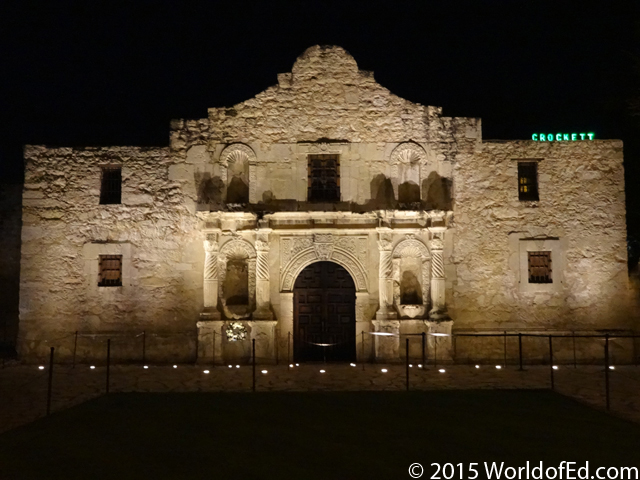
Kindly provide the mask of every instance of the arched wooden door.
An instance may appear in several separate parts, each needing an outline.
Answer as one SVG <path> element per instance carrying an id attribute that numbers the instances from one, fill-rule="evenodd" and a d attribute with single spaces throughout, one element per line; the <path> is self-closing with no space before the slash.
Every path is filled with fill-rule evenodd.
<path id="1" fill-rule="evenodd" d="M 297 362 L 314 361 L 341 361 L 350 362 L 355 361 L 355 285 L 349 273 L 341 266 L 332 262 L 317 262 L 306 267 L 299 275 L 294 285 L 294 357 Z"/>

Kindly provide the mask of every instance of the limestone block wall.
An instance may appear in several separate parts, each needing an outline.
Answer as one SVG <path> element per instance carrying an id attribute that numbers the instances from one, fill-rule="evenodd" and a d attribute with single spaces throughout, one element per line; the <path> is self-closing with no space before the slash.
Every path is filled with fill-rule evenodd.
<path id="1" fill-rule="evenodd" d="M 543 143 L 528 141 L 485 142 L 475 155 L 458 155 L 453 175 L 456 194 L 454 216 L 456 224 L 453 251 L 449 260 L 453 267 L 453 297 L 449 305 L 457 330 L 492 330 L 591 331 L 603 329 L 637 329 L 636 313 L 631 309 L 626 260 L 626 234 L 622 142 L 615 140 L 596 140 L 591 142 Z M 553 250 L 553 269 L 554 285 L 528 284 L 526 250 Z M 539 202 L 519 201 L 517 160 L 538 161 Z"/>
<path id="2" fill-rule="evenodd" d="M 115 358 L 136 358 L 142 341 L 134 336 L 142 331 L 167 333 L 149 341 L 158 344 L 147 351 L 150 356 L 167 354 L 165 358 L 188 359 L 193 355 L 194 337 L 183 333 L 195 330 L 194 322 L 202 308 L 202 268 L 204 253 L 195 218 L 187 209 L 179 184 L 168 178 L 173 161 L 168 148 L 113 147 L 77 149 L 28 146 L 25 150 L 26 165 L 23 206 L 19 349 L 22 358 L 34 360 L 47 354 L 49 346 L 57 346 L 58 358 L 70 358 L 74 338 L 67 337 L 77 331 L 105 334 L 78 340 L 78 358 L 96 356 L 105 350 L 104 340 L 114 332 L 112 350 Z M 102 165 L 120 165 L 122 169 L 122 204 L 99 205 Z M 123 285 L 119 287 L 98 287 L 97 268 L 99 254 L 123 254 Z"/>

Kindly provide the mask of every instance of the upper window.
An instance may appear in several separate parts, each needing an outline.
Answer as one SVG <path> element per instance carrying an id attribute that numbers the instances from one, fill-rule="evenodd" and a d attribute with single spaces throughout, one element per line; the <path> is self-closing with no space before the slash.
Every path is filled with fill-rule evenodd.
<path id="1" fill-rule="evenodd" d="M 539 201 L 538 191 L 537 170 L 537 162 L 518 162 L 519 201 Z"/>
<path id="2" fill-rule="evenodd" d="M 122 184 L 121 168 L 109 166 L 110 167 L 103 167 L 102 170 L 101 189 L 100 196 L 100 204 L 121 204 L 121 182 Z"/>
<path id="3" fill-rule="evenodd" d="M 529 283 L 552 283 L 551 251 L 538 251 L 532 252 L 531 250 L 528 254 L 528 269 Z"/>
<path id="4" fill-rule="evenodd" d="M 122 286 L 122 255 L 99 255 L 99 273 L 98 286 Z"/>
<path id="5" fill-rule="evenodd" d="M 308 160 L 308 201 L 340 201 L 339 155 L 309 155 Z"/>

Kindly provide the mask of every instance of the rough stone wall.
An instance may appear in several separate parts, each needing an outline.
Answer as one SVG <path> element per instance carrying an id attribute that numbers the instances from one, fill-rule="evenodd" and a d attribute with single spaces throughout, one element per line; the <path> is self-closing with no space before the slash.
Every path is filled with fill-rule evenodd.
<path id="1" fill-rule="evenodd" d="M 183 332 L 194 329 L 194 321 L 202 307 L 202 273 L 203 251 L 194 216 L 187 211 L 179 185 L 169 180 L 168 173 L 172 160 L 168 148 L 115 147 L 78 149 L 29 146 L 25 149 L 26 169 L 23 202 L 23 213 L 19 349 L 24 357 L 33 358 L 45 355 L 49 345 L 59 345 L 58 356 L 69 357 L 74 340 L 52 343 L 52 339 L 79 332 L 125 332 L 138 333 L 144 330 L 167 332 Z M 122 287 L 97 287 L 97 253 L 124 253 L 123 269 L 128 273 Z M 122 204 L 100 206 L 101 165 L 122 165 Z M 174 358 L 187 358 L 194 350 L 187 339 L 182 338 L 172 346 Z M 128 356 L 135 340 L 114 339 L 114 355 Z"/>
<path id="2" fill-rule="evenodd" d="M 523 329 L 588 330 L 608 328 L 632 328 L 637 326 L 630 304 L 626 257 L 626 233 L 622 142 L 614 140 L 597 140 L 592 142 L 546 143 L 529 141 L 485 142 L 478 154 L 458 156 L 454 170 L 454 183 L 456 192 L 454 248 L 451 256 L 453 296 L 450 307 L 458 329 Z M 522 286 L 521 269 L 526 267 L 519 257 L 518 249 L 525 238 L 552 239 L 550 244 L 556 245 L 560 253 L 552 274 L 563 282 L 554 289 L 546 291 L 535 284 Z M 517 160 L 538 160 L 539 202 L 519 201 Z"/>

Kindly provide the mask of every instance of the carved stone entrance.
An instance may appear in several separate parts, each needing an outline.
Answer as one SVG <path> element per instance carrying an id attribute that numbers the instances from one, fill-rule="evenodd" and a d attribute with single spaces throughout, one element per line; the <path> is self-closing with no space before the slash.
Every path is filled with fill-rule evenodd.
<path id="1" fill-rule="evenodd" d="M 294 300 L 294 357 L 296 362 L 313 361 L 341 361 L 348 362 L 355 361 L 356 356 L 355 345 L 355 309 L 356 291 L 354 282 L 347 270 L 335 263 L 323 261 L 314 263 L 304 268 L 295 281 L 293 292 Z"/>

